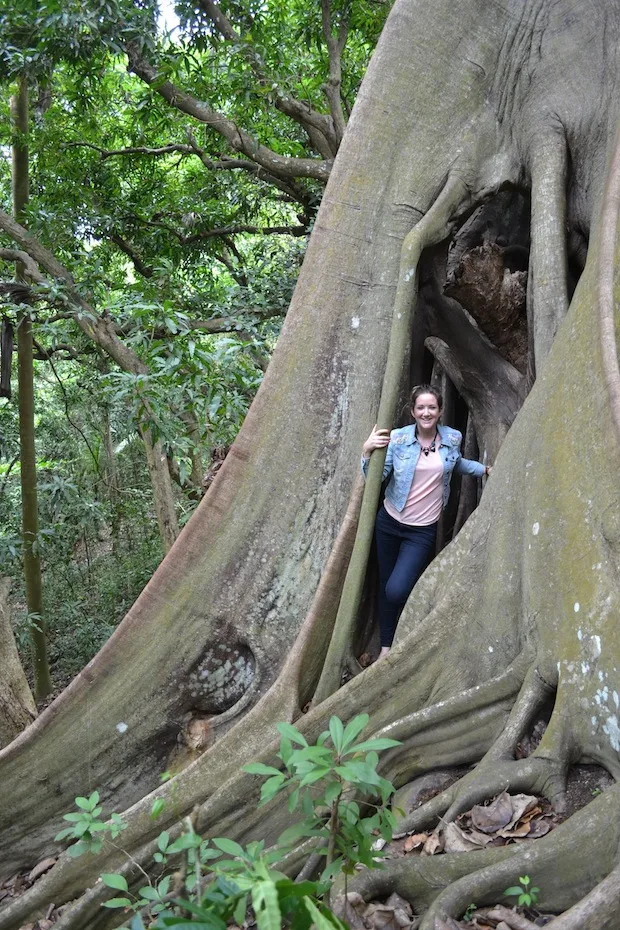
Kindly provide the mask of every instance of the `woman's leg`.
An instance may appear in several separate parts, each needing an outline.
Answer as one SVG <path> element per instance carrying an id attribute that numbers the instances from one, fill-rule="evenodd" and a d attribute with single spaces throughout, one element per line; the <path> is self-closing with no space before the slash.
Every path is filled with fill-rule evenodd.
<path id="1" fill-rule="evenodd" d="M 375 530 L 375 535 L 379 575 L 379 596 L 378 601 L 381 641 L 382 650 L 390 646 L 394 635 L 399 611 L 386 597 L 386 587 L 397 563 L 402 541 L 400 526 L 397 521 L 390 517 L 382 506 L 377 515 Z"/>
<path id="2" fill-rule="evenodd" d="M 386 623 L 381 628 L 381 646 L 390 646 L 393 639 L 400 614 L 415 584 L 432 559 L 435 551 L 437 524 L 429 526 L 411 527 L 403 525 L 402 536 L 396 561 L 386 582 L 384 593 L 386 608 L 385 613 Z"/>

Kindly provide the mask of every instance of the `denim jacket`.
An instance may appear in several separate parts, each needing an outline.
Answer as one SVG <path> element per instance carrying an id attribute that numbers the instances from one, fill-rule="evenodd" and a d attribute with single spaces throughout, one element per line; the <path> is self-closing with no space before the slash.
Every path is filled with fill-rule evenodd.
<path id="1" fill-rule="evenodd" d="M 383 480 L 392 474 L 385 493 L 386 498 L 398 513 L 403 510 L 412 484 L 415 470 L 421 451 L 420 443 L 416 437 L 415 424 L 391 431 L 383 472 Z M 437 426 L 440 439 L 439 453 L 443 464 L 443 508 L 447 504 L 450 493 L 450 480 L 453 472 L 480 477 L 485 474 L 485 466 L 481 463 L 463 458 L 460 452 L 462 437 L 461 432 L 446 426 Z M 370 459 L 361 458 L 362 473 L 366 476 Z"/>

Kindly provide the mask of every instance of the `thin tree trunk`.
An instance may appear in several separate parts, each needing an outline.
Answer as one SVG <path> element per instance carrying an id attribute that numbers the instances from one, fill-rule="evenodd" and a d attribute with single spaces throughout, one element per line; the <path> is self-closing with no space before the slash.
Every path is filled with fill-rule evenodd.
<path id="1" fill-rule="evenodd" d="M 24 570 L 28 613 L 36 615 L 36 622 L 31 626 L 35 680 L 35 693 L 38 700 L 51 692 L 52 686 L 47 655 L 46 635 L 43 617 L 42 588 L 40 561 L 36 546 L 38 522 L 36 460 L 34 434 L 34 385 L 32 324 L 28 315 L 24 313 L 17 332 L 22 507 L 22 523 L 24 554 Z M 28 153 L 27 139 L 28 131 L 28 90 L 26 78 L 20 76 L 18 94 L 11 99 L 13 126 L 16 137 L 12 148 L 13 166 L 13 208 L 16 221 L 23 222 L 29 194 Z M 24 267 L 18 262 L 16 270 L 18 280 L 23 279 Z"/>
<path id="2" fill-rule="evenodd" d="M 146 427 L 140 425 L 140 433 L 146 452 L 146 459 L 154 495 L 154 503 L 159 530 L 163 545 L 164 553 L 168 552 L 176 539 L 179 532 L 171 483 L 169 478 L 165 453 L 159 440 L 153 442 L 151 431 Z"/>

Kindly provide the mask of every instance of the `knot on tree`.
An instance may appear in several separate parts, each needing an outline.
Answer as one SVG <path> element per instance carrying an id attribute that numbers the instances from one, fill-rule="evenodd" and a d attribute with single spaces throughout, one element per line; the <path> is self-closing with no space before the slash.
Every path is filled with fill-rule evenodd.
<path id="1" fill-rule="evenodd" d="M 244 695 L 254 680 L 256 665 L 254 654 L 248 645 L 237 641 L 227 642 L 224 633 L 223 641 L 207 649 L 191 671 L 188 677 L 187 689 L 192 707 L 204 713 L 214 715 L 221 714 L 235 705 Z"/>

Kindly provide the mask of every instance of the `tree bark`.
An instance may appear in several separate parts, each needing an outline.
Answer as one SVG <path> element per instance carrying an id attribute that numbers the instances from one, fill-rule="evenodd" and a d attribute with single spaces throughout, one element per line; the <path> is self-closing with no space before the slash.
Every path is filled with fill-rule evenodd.
<path id="1" fill-rule="evenodd" d="M 23 730 L 30 724 L 37 714 L 36 706 L 20 661 L 12 630 L 8 602 L 9 584 L 6 579 L 0 578 L 0 666 L 2 673 L 0 680 L 0 747 L 6 746 Z"/>

